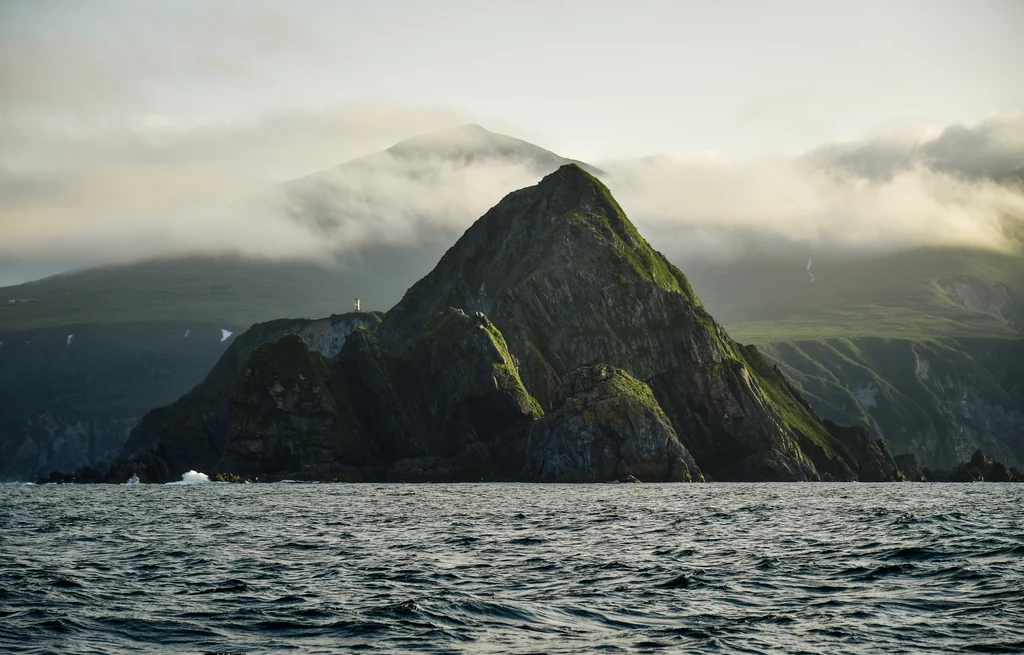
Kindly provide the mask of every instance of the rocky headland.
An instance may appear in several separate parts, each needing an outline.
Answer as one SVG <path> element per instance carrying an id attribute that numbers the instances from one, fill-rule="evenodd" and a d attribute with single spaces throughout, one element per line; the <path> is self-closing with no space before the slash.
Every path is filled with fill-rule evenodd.
<path id="1" fill-rule="evenodd" d="M 703 307 L 683 273 L 647 244 L 602 183 L 575 164 L 568 164 L 533 186 L 509 194 L 467 231 L 387 315 L 355 313 L 336 318 L 328 348 L 308 334 L 282 333 L 259 324 L 237 340 L 203 382 L 175 403 L 148 413 L 131 435 L 121 456 L 99 478 L 120 483 L 134 474 L 144 482 L 167 482 L 194 468 L 225 479 L 377 481 L 463 481 L 498 480 L 592 482 L 631 479 L 646 481 L 696 481 L 903 480 L 905 467 L 920 476 L 912 459 L 893 457 L 884 441 L 872 438 L 866 430 L 823 421 L 755 347 L 736 344 Z"/>

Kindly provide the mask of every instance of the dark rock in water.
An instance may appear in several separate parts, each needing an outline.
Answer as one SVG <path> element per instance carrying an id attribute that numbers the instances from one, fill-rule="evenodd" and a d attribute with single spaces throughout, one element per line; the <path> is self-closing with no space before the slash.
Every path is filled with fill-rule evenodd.
<path id="1" fill-rule="evenodd" d="M 969 466 L 973 469 L 983 471 L 991 468 L 993 461 L 992 457 L 985 454 L 984 451 L 979 449 L 972 456 L 969 462 Z"/>
<path id="2" fill-rule="evenodd" d="M 915 455 L 911 453 L 903 453 L 894 456 L 894 460 L 898 468 L 903 475 L 906 481 L 918 482 L 927 480 L 919 466 Z"/>
<path id="3" fill-rule="evenodd" d="M 260 482 L 259 477 L 251 478 L 234 473 L 216 473 L 210 477 L 211 481 L 232 483 L 239 484 L 247 484 L 255 482 Z"/>
<path id="4" fill-rule="evenodd" d="M 865 428 L 858 426 L 843 427 L 825 419 L 825 424 L 830 433 L 845 447 L 851 458 L 850 463 L 854 464 L 859 480 L 865 482 L 879 482 L 904 481 L 905 477 L 890 452 L 886 443 L 882 440 L 871 439 L 869 432 Z"/>
<path id="5" fill-rule="evenodd" d="M 67 475 L 59 471 L 52 471 L 47 478 L 36 481 L 40 484 L 48 483 L 69 484 L 75 483 L 80 484 L 88 484 L 101 482 L 105 480 L 106 476 L 106 472 L 91 466 L 84 466 Z"/>
<path id="6" fill-rule="evenodd" d="M 1001 462 L 993 462 L 988 475 L 987 480 L 993 482 L 1009 482 L 1014 480 L 1014 477 L 1008 469 Z"/>
<path id="7" fill-rule="evenodd" d="M 142 481 L 175 480 L 185 469 L 231 473 L 243 478 L 353 480 L 498 480 L 611 481 L 633 476 L 642 480 L 733 480 L 900 479 L 889 449 L 860 429 L 824 424 L 756 349 L 736 344 L 703 308 L 683 274 L 646 243 L 601 182 L 575 165 L 566 165 L 535 186 L 512 193 L 470 227 L 427 276 L 410 289 L 400 303 L 383 318 L 356 325 L 335 343 L 337 356 L 325 357 L 294 334 L 223 358 L 203 383 L 173 405 L 146 414 L 110 474 L 118 482 L 137 472 Z M 258 344 L 247 332 L 238 342 Z"/>
<path id="8" fill-rule="evenodd" d="M 940 482 L 1024 482 L 1024 476 L 1016 468 L 1006 467 L 1003 463 L 996 461 L 982 450 L 978 450 L 972 456 L 970 460 L 960 465 L 953 470 L 926 469 L 924 474 L 929 481 Z"/>
<path id="9" fill-rule="evenodd" d="M 972 456 L 970 461 L 957 470 L 966 468 L 968 473 L 974 481 L 1005 482 L 1017 482 L 1024 481 L 1019 471 L 1014 468 L 1008 468 L 1003 464 L 979 449 Z"/>

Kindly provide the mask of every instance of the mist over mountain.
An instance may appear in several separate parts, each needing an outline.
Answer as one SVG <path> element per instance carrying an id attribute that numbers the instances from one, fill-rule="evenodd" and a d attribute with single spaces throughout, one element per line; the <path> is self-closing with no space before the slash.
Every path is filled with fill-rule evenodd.
<path id="1" fill-rule="evenodd" d="M 300 179 L 287 182 L 243 203 L 241 212 L 259 211 L 288 220 L 313 232 L 340 259 L 365 247 L 417 244 L 438 239 L 449 241 L 480 213 L 513 189 L 534 183 L 544 175 L 566 163 L 577 163 L 533 144 L 470 124 L 408 139 L 382 151 Z M 584 164 L 593 173 L 601 172 Z"/>
<path id="2" fill-rule="evenodd" d="M 114 144 L 86 139 L 58 170 L 30 172 L 9 166 L 0 171 L 0 185 L 19 190 L 0 199 L 0 217 L 9 227 L 0 248 L 0 275 L 10 282 L 38 277 L 40 272 L 163 256 L 228 252 L 251 256 L 345 263 L 367 248 L 409 246 L 450 241 L 510 190 L 534 183 L 547 171 L 572 160 L 533 144 L 470 124 L 409 138 L 387 149 L 276 186 L 265 181 L 278 160 L 294 171 L 306 150 L 290 140 L 261 138 L 264 131 L 291 123 L 278 120 L 258 130 L 221 132 L 213 125 L 148 137 L 117 135 Z M 1024 211 L 1024 198 L 1017 184 L 1024 158 L 1024 116 L 1013 113 L 996 115 L 974 126 L 949 126 L 942 130 L 889 132 L 850 142 L 827 144 L 797 158 L 734 159 L 709 153 L 677 153 L 634 159 L 590 162 L 589 170 L 616 187 L 622 203 L 658 248 L 676 257 L 725 259 L 786 246 L 807 252 L 882 251 L 933 245 L 962 245 L 1007 251 L 1017 247 Z M 298 117 L 289 130 L 307 144 L 320 129 L 333 140 L 346 139 L 363 123 L 349 112 L 333 122 Z M 193 157 L 210 158 L 213 168 L 190 166 Z M 418 123 L 444 122 L 454 117 L 426 115 Z M 320 143 L 308 160 L 324 160 L 324 145 Z M 261 148 L 253 148 L 244 139 L 254 138 Z M 393 120 L 416 115 L 411 109 Z"/>
<path id="3" fill-rule="evenodd" d="M 804 155 L 803 159 L 820 166 L 833 166 L 872 180 L 887 179 L 900 172 L 920 165 L 935 171 L 974 180 L 986 179 L 1000 181 L 1011 179 L 1024 171 L 1024 116 L 1019 112 L 999 112 L 973 125 L 954 124 L 940 129 L 934 127 L 889 129 L 859 139 L 822 146 Z"/>

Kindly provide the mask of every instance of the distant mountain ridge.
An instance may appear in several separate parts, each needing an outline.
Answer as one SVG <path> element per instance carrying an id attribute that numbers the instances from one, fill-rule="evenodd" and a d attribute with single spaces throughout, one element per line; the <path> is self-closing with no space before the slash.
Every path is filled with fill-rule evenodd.
<path id="1" fill-rule="evenodd" d="M 463 171 L 491 167 L 506 171 L 512 185 L 531 183 L 562 165 L 575 163 L 593 174 L 604 174 L 600 170 L 588 164 L 565 158 L 538 146 L 516 138 L 491 132 L 474 123 L 407 139 L 383 151 L 357 158 L 339 166 L 278 185 L 271 193 L 251 200 L 269 203 L 295 221 L 308 226 L 325 235 L 335 235 L 347 225 L 358 223 L 360 230 L 386 219 L 381 214 L 398 213 L 411 222 L 423 218 L 408 207 L 392 201 L 392 196 L 409 184 L 432 184 L 447 173 L 456 177 Z M 497 201 L 506 190 L 492 200 Z"/>

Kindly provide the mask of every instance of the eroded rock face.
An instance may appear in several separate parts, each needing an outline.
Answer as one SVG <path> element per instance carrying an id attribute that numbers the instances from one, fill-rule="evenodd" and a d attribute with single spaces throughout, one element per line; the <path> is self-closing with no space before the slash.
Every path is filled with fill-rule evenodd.
<path id="1" fill-rule="evenodd" d="M 650 385 L 678 435 L 701 467 L 717 479 L 817 479 L 814 466 L 801 452 L 792 429 L 752 377 L 734 343 L 702 307 L 683 274 L 646 243 L 601 182 L 575 167 L 566 165 L 537 185 L 511 194 L 474 224 L 428 276 L 415 285 L 388 315 L 381 331 L 382 342 L 395 350 L 445 306 L 485 312 L 505 336 L 511 352 L 521 364 L 522 381 L 547 411 L 553 408 L 564 377 L 581 366 L 601 364 L 618 367 Z"/>
<path id="2" fill-rule="evenodd" d="M 517 367 L 500 332 L 482 313 L 471 317 L 460 309 L 450 308 L 434 318 L 400 355 L 385 352 L 369 333 L 356 333 L 340 358 L 357 416 L 390 460 L 432 458 L 452 460 L 444 477 L 463 479 L 516 478 L 518 471 L 493 458 L 492 453 L 520 437 L 531 421 L 543 412 L 521 382 Z M 466 450 L 476 453 L 476 457 L 460 457 Z"/>
<path id="3" fill-rule="evenodd" d="M 313 477 L 324 479 L 607 481 L 631 476 L 643 480 L 775 480 L 831 479 L 855 479 L 858 471 L 882 478 L 886 463 L 877 446 L 854 439 L 852 453 L 754 348 L 740 346 L 706 313 L 682 273 L 649 247 L 599 180 L 571 164 L 546 177 L 539 185 L 512 193 L 474 225 L 380 323 L 360 324 L 313 353 L 305 342 L 325 338 L 309 329 L 267 345 L 261 335 L 242 335 L 238 342 L 254 346 L 221 361 L 206 381 L 174 405 L 149 413 L 132 437 L 129 449 L 116 468 L 119 476 L 141 467 L 149 479 L 176 478 L 179 468 L 257 477 Z"/>
<path id="4" fill-rule="evenodd" d="M 906 339 L 856 338 L 772 344 L 763 350 L 778 364 L 821 416 L 843 424 L 864 424 L 874 436 L 884 438 L 896 452 L 914 452 L 922 467 L 953 470 L 980 447 L 1011 467 L 1024 464 L 1024 341 L 1011 339 L 969 338 L 917 341 Z"/>
<path id="5" fill-rule="evenodd" d="M 527 437 L 525 478 L 540 481 L 590 482 L 633 478 L 646 481 L 701 481 L 703 477 L 647 385 L 631 377 L 623 370 L 605 366 L 588 366 L 576 370 L 567 375 L 562 391 L 561 407 L 533 424 Z"/>

